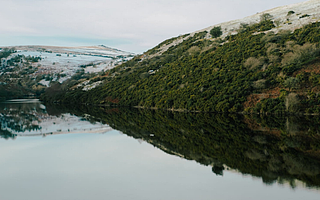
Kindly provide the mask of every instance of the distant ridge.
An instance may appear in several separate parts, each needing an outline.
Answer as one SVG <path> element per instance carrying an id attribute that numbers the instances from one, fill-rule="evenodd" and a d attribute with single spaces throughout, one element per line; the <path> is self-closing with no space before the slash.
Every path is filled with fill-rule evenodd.
<path id="1" fill-rule="evenodd" d="M 55 83 L 61 84 L 66 81 L 70 83 L 70 80 L 77 81 L 81 79 L 85 80 L 89 77 L 97 76 L 98 73 L 102 73 L 106 70 L 111 69 L 120 64 L 133 58 L 135 54 L 108 47 L 104 45 L 76 47 L 52 46 L 30 45 L 26 45 L 22 46 L 14 46 L 2 47 L 2 51 L 0 51 L 0 101 L 13 98 L 23 98 L 31 96 L 37 96 L 43 92 L 45 88 Z M 91 85 L 89 82 L 82 83 L 80 80 L 79 82 L 88 89 L 96 87 L 98 84 Z"/>
<path id="2" fill-rule="evenodd" d="M 11 46 L 1 47 L 4 48 L 15 48 L 16 50 L 29 51 L 41 51 L 45 50 L 47 51 L 51 51 L 55 53 L 79 53 L 81 49 L 83 54 L 98 55 L 113 55 L 117 54 L 122 55 L 134 55 L 136 54 L 124 51 L 114 48 L 108 47 L 104 45 L 90 46 L 75 46 L 70 47 L 64 46 L 56 46 L 36 45 L 23 45 L 19 46 Z"/>

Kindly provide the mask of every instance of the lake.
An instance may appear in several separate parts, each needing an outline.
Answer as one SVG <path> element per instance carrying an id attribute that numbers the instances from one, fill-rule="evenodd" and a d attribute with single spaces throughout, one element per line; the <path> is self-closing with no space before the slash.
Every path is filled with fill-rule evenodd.
<path id="1" fill-rule="evenodd" d="M 315 200 L 320 198 L 320 143 L 319 116 L 252 116 L 200 113 L 175 113 L 163 111 L 75 106 L 46 106 L 37 100 L 16 100 L 0 104 L 0 171 L 0 199 L 9 200 L 27 199 L 38 200 L 75 200 L 126 199 L 141 200 L 145 199 L 166 200 L 192 199 L 207 200 L 217 199 L 221 200 L 240 199 L 250 200 L 263 199 L 293 199 Z"/>

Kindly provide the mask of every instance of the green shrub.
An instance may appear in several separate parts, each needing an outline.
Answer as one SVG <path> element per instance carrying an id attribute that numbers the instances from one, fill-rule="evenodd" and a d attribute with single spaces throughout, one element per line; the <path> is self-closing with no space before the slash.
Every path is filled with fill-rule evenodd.
<path id="1" fill-rule="evenodd" d="M 287 16 L 294 14 L 295 12 L 291 10 L 291 11 L 288 12 Z"/>
<path id="2" fill-rule="evenodd" d="M 268 13 L 265 13 L 261 15 L 260 18 L 260 22 L 267 21 L 267 20 L 271 20 L 273 16 L 272 15 Z"/>
<path id="3" fill-rule="evenodd" d="M 305 14 L 299 17 L 301 19 L 302 18 L 309 17 L 311 15 Z"/>
<path id="4" fill-rule="evenodd" d="M 217 26 L 217 27 L 212 28 L 210 32 L 210 33 L 214 39 L 215 38 L 220 37 L 222 35 L 221 26 Z"/>
<path id="5" fill-rule="evenodd" d="M 298 88 L 297 87 L 299 83 L 299 79 L 294 77 L 290 77 L 286 79 L 283 84 L 285 87 L 289 88 L 289 91 L 294 88 Z"/>

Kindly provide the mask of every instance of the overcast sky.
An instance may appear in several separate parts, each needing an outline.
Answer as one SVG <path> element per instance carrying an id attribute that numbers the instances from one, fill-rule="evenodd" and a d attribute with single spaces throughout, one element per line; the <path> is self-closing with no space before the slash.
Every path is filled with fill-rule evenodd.
<path id="1" fill-rule="evenodd" d="M 306 1 L 304 0 L 152 0 L 79 0 L 1 0 L 0 5 L 0 46 L 15 45 L 53 45 L 66 46 L 97 45 L 102 44 L 119 49 L 136 53 L 141 53 L 153 47 L 166 39 L 205 28 L 219 23 L 245 17 L 271 8 Z"/>

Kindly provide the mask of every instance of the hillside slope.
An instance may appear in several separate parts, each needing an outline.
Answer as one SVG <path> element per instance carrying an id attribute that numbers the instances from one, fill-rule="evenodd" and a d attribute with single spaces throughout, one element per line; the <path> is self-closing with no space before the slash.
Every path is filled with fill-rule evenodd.
<path id="1" fill-rule="evenodd" d="M 189 111 L 234 112 L 276 113 L 293 112 L 309 112 L 316 113 L 320 112 L 318 92 L 320 91 L 320 51 L 319 47 L 320 37 L 320 1 L 312 0 L 306 2 L 277 8 L 242 19 L 220 24 L 198 31 L 167 40 L 150 50 L 117 67 L 106 72 L 101 86 L 87 92 L 80 88 L 71 87 L 66 88 L 62 85 L 56 85 L 48 90 L 42 100 L 66 103 L 75 102 L 79 103 L 145 107 L 150 108 Z M 93 82 L 102 80 L 97 78 L 89 80 Z"/>
<path id="2" fill-rule="evenodd" d="M 191 33 L 186 37 L 181 37 L 173 38 L 167 43 L 163 43 L 155 48 L 158 52 L 156 54 L 152 54 L 152 56 L 156 56 L 160 55 L 171 47 L 179 44 L 190 37 L 193 37 L 195 34 L 206 31 L 207 32 L 205 38 L 208 39 L 212 38 L 210 31 L 215 27 L 220 26 L 222 31 L 221 39 L 223 39 L 230 35 L 236 35 L 243 26 L 252 25 L 260 22 L 263 15 L 270 15 L 276 26 L 270 30 L 276 33 L 282 30 L 288 30 L 293 31 L 304 26 L 305 25 L 319 21 L 320 17 L 320 0 L 308 0 L 310 1 L 289 5 L 283 6 L 275 8 L 250 16 L 240 19 L 226 22 L 214 25 Z"/>
<path id="3" fill-rule="evenodd" d="M 134 54 L 107 47 L 103 45 L 98 46 L 80 47 L 39 46 L 11 46 L 0 49 L 0 99 L 16 98 L 20 98 L 27 95 L 30 96 L 38 95 L 43 92 L 46 87 L 56 82 L 62 83 L 73 78 L 77 77 L 80 79 L 86 77 L 95 76 L 94 73 L 98 73 L 104 71 L 131 59 L 134 55 Z M 86 73 L 92 73 L 89 75 Z"/>

